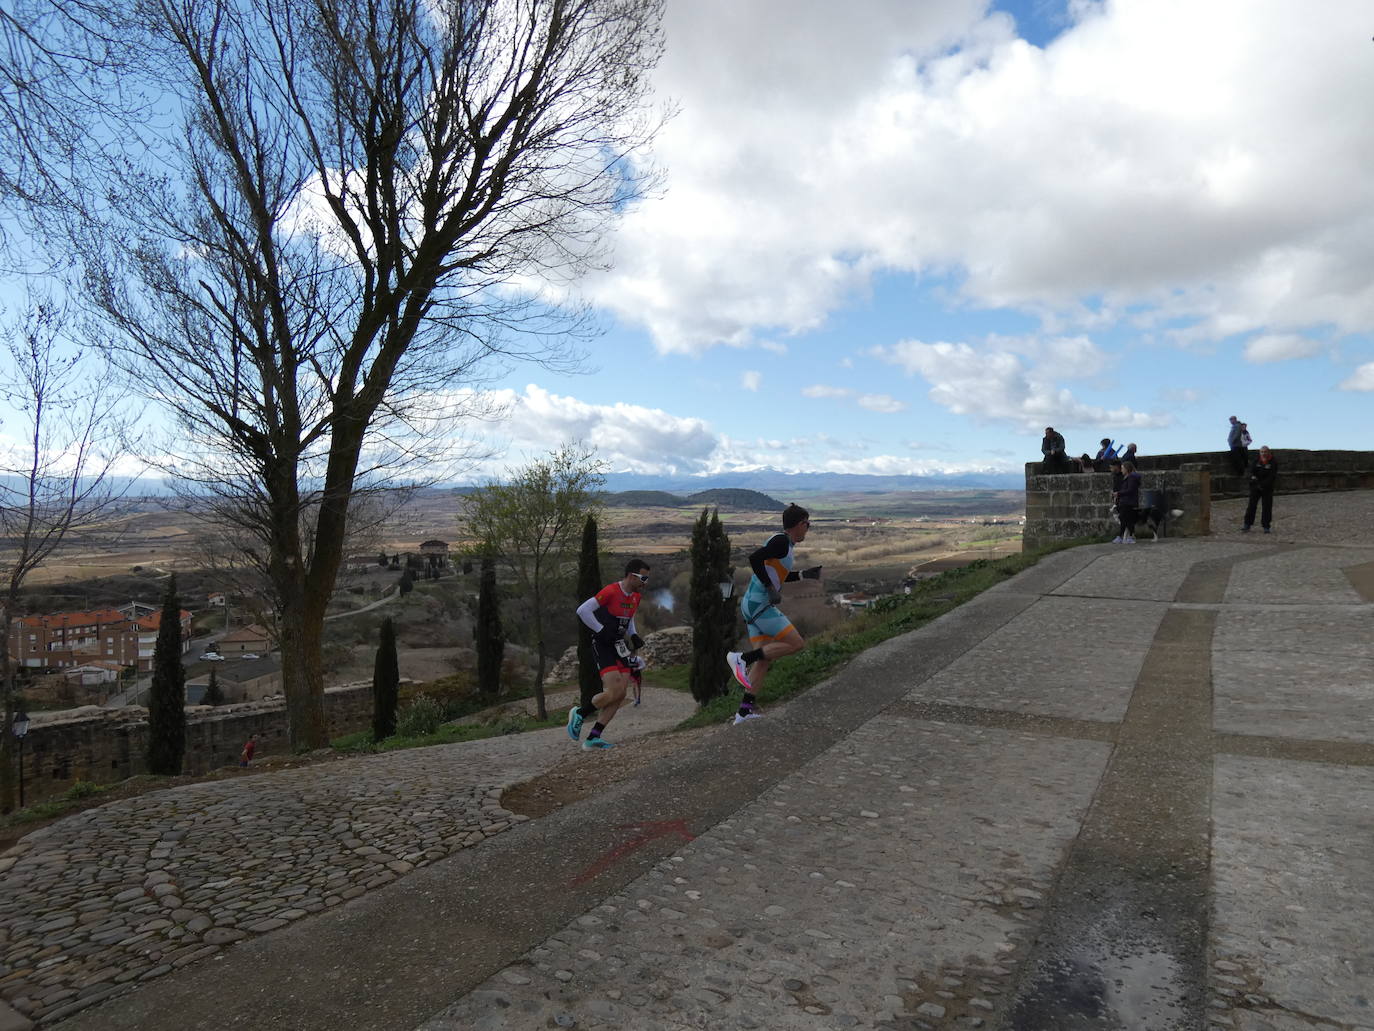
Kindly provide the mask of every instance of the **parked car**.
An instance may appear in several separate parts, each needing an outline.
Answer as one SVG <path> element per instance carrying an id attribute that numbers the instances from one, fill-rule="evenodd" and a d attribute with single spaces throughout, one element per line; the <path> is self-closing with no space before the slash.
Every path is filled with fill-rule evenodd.
<path id="1" fill-rule="evenodd" d="M 216 652 L 206 652 L 200 655 L 200 661 L 210 661 L 212 662 L 223 661 L 224 657 Z"/>
<path id="2" fill-rule="evenodd" d="M 244 653 L 239 656 L 239 659 L 244 660 L 256 660 L 260 658 L 260 655 L 253 653 Z"/>

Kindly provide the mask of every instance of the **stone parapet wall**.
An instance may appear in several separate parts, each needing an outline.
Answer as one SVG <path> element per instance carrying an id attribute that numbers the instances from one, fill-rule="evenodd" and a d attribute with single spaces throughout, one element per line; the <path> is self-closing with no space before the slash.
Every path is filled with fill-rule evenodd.
<path id="1" fill-rule="evenodd" d="M 1112 477 L 1110 473 L 1076 473 L 1045 475 L 1038 472 L 1039 463 L 1028 463 L 1027 468 L 1026 493 L 1026 521 L 1023 533 L 1023 548 L 1034 549 L 1057 540 L 1098 536 L 1109 538 L 1115 535 L 1119 523 L 1111 516 L 1112 498 Z M 1174 469 L 1142 472 L 1142 503 L 1147 492 L 1163 492 L 1167 510 L 1182 510 L 1182 515 L 1167 522 L 1165 533 L 1169 536 L 1206 536 L 1210 531 L 1210 473 L 1206 465 L 1196 464 Z"/>
<path id="2" fill-rule="evenodd" d="M 1096 536 L 1110 539 L 1118 526 L 1111 518 L 1111 473 L 1044 474 L 1040 462 L 1026 463 L 1026 521 L 1022 546 L 1031 549 L 1057 540 Z M 1181 509 L 1184 515 L 1167 526 L 1168 536 L 1204 536 L 1210 533 L 1211 500 L 1248 495 L 1248 477 L 1233 473 L 1229 451 L 1201 453 L 1139 456 L 1135 464 L 1142 475 L 1143 491 L 1164 490 L 1169 509 Z M 1272 449 L 1279 467 L 1275 493 L 1288 494 L 1374 489 L 1374 452 Z"/>
<path id="3" fill-rule="evenodd" d="M 1314 493 L 1345 490 L 1374 489 L 1374 451 L 1305 450 L 1271 448 L 1280 470 L 1276 485 L 1276 494 Z M 1233 473 L 1229 452 L 1152 455 L 1138 457 L 1136 465 L 1142 471 L 1176 469 L 1185 464 L 1202 464 L 1212 475 L 1212 497 L 1216 499 L 1248 495 L 1248 478 Z M 1252 448 L 1250 454 L 1252 462 L 1258 448 Z"/>
<path id="4" fill-rule="evenodd" d="M 107 710 L 91 709 L 77 711 L 64 718 L 34 723 L 25 739 L 23 753 L 26 804 L 30 804 L 60 795 L 78 780 L 107 784 L 146 772 L 147 712 L 141 706 Z M 196 775 L 237 763 L 242 746 L 251 734 L 259 734 L 258 755 L 290 752 L 284 699 L 280 697 L 247 704 L 188 709 L 184 774 Z M 372 719 L 372 696 L 369 684 L 326 690 L 324 700 L 330 737 L 337 737 L 369 727 Z"/>

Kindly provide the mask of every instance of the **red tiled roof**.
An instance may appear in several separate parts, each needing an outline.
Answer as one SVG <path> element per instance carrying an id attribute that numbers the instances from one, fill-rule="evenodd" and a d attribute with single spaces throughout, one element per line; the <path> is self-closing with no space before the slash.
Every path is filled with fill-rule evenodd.
<path id="1" fill-rule="evenodd" d="M 136 622 L 138 626 L 145 629 L 154 630 L 159 629 L 162 614 L 160 610 L 148 616 L 140 618 Z M 180 622 L 185 623 L 190 619 L 191 615 L 188 610 L 180 610 Z"/>
<path id="2" fill-rule="evenodd" d="M 43 615 L 18 617 L 15 622 L 23 626 L 57 628 L 68 628 L 126 622 L 126 618 L 115 609 L 105 609 L 77 612 L 62 612 Z"/>

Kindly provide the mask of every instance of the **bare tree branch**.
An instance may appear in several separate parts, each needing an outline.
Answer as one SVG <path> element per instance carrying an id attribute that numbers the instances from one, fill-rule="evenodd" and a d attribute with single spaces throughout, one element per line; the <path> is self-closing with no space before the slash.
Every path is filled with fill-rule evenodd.
<path id="1" fill-rule="evenodd" d="M 282 608 L 284 678 L 294 744 L 312 748 L 325 742 L 319 640 L 324 610 L 342 559 L 350 502 L 359 491 L 436 478 L 465 445 L 442 455 L 447 430 L 482 406 L 478 389 L 516 360 L 576 367 L 579 338 L 592 329 L 585 308 L 551 306 L 528 288 L 534 283 L 561 284 L 602 263 L 604 234 L 631 196 L 651 186 L 655 171 L 639 160 L 658 123 L 646 106 L 648 75 L 660 53 L 661 0 L 135 0 L 132 20 L 144 32 L 135 51 L 152 57 L 136 70 L 177 98 L 175 135 L 154 124 L 128 133 L 118 176 L 103 179 L 101 201 L 79 210 L 74 251 L 83 257 L 81 292 L 98 321 L 97 336 L 115 362 L 178 422 L 165 463 L 200 492 L 206 510 L 249 527 L 264 542 L 273 586 Z"/>

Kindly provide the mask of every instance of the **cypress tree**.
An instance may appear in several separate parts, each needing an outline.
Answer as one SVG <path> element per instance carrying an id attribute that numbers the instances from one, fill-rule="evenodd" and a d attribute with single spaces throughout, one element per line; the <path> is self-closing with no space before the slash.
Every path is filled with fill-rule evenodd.
<path id="1" fill-rule="evenodd" d="M 731 544 L 718 515 L 718 510 L 714 510 L 708 529 L 710 563 L 712 575 L 718 583 L 733 582 L 734 569 L 730 564 Z M 733 594 L 730 598 L 720 600 L 721 647 L 726 651 L 731 650 L 739 635 L 739 601 Z M 734 678 L 722 660 L 719 671 L 720 681 L 719 694 L 727 694 L 731 689 Z"/>
<path id="2" fill-rule="evenodd" d="M 154 654 L 152 680 L 149 697 L 149 727 L 147 753 L 147 768 L 151 774 L 174 775 L 181 773 L 185 748 L 185 673 L 182 663 L 182 635 L 179 600 L 173 574 L 164 596 Z"/>
<path id="3" fill-rule="evenodd" d="M 482 557 L 481 567 L 476 634 L 477 640 L 477 675 L 479 692 L 497 696 L 500 692 L 501 669 L 504 656 L 504 637 L 500 614 L 500 600 L 496 582 L 495 561 L 490 557 Z"/>
<path id="4" fill-rule="evenodd" d="M 577 585 L 577 603 L 581 602 L 595 595 L 602 587 L 598 546 L 598 525 L 594 515 L 589 515 L 585 518 L 579 559 Z M 591 630 L 579 621 L 577 650 L 580 703 L 583 707 L 590 706 L 592 698 L 601 690 L 599 673 L 593 655 Z"/>
<path id="5" fill-rule="evenodd" d="M 203 699 L 204 705 L 217 706 L 224 704 L 225 700 L 223 693 L 217 682 L 217 669 L 212 666 L 209 675 L 209 679 Z"/>
<path id="6" fill-rule="evenodd" d="M 729 674 L 724 659 L 727 650 L 721 615 L 722 602 L 719 585 L 721 577 L 715 567 L 712 554 L 711 523 L 712 509 L 705 508 L 693 527 L 690 553 L 692 570 L 689 593 L 689 605 L 692 616 L 693 636 L 692 646 L 693 656 L 690 677 L 690 689 L 697 702 L 703 705 L 725 692 L 722 671 Z"/>
<path id="7" fill-rule="evenodd" d="M 372 686 L 374 709 L 372 725 L 374 742 L 379 742 L 395 733 L 399 693 L 399 673 L 395 630 L 393 621 L 387 617 L 380 626 L 379 645 L 376 653 Z"/>

